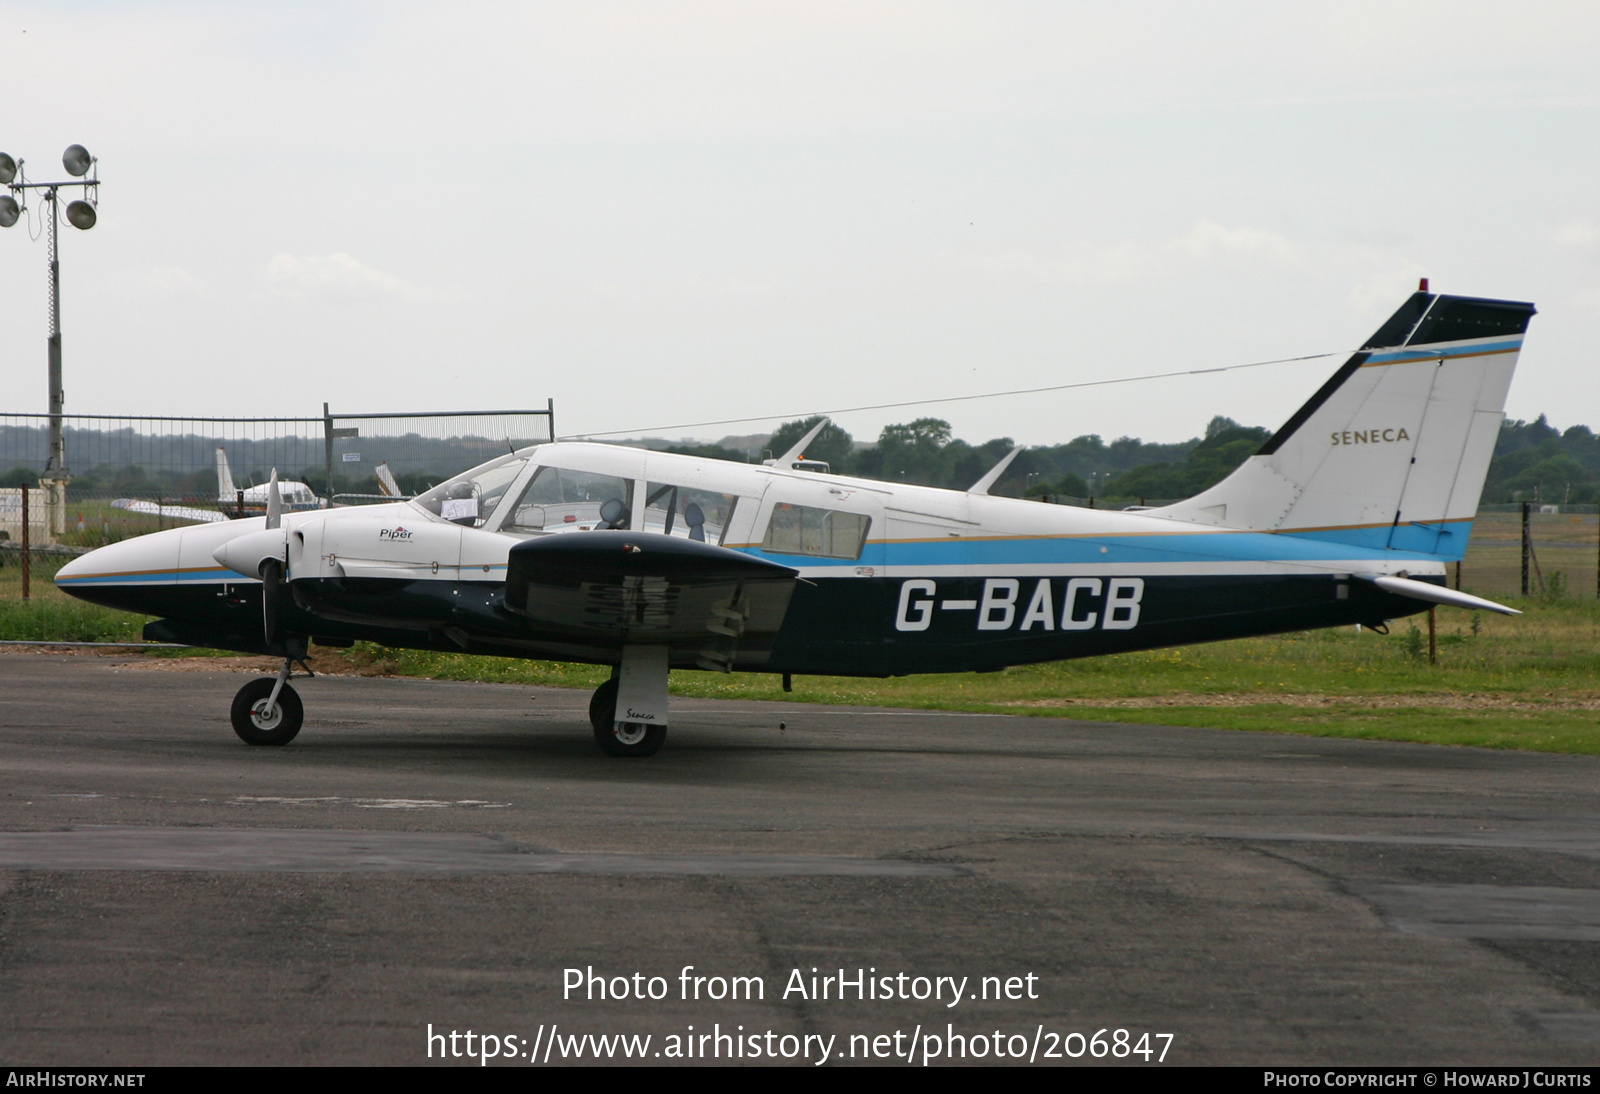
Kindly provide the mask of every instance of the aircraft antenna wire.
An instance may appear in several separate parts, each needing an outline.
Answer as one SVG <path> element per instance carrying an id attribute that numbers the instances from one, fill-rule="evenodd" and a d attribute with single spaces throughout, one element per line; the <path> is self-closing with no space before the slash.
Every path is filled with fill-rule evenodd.
<path id="1" fill-rule="evenodd" d="M 1296 363 L 1349 355 L 1355 351 L 1346 350 L 1267 360 L 1224 366 L 1076 382 L 1038 387 L 819 410 L 798 413 L 774 414 L 617 430 L 570 434 L 560 439 L 568 440 L 625 435 L 640 436 L 666 431 L 717 425 L 728 425 L 823 416 L 829 417 L 856 412 L 953 403 L 1021 395 L 1026 395 L 1242 370 L 1289 363 Z"/>

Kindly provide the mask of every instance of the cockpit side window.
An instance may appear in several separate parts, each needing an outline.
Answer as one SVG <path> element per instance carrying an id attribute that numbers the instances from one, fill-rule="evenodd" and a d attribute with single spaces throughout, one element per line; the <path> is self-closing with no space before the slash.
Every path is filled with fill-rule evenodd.
<path id="1" fill-rule="evenodd" d="M 449 521 L 469 527 L 481 527 L 509 488 L 518 477 L 527 461 L 527 457 L 508 454 L 447 481 L 415 498 L 413 503 Z"/>
<path id="2" fill-rule="evenodd" d="M 647 484 L 642 530 L 721 545 L 725 536 L 737 501 L 737 496 L 677 485 L 651 482 Z"/>
<path id="3" fill-rule="evenodd" d="M 615 528 L 624 529 L 632 526 L 632 481 L 615 476 L 551 466 L 540 467 L 512 508 L 501 530 L 507 532 L 545 532 Z"/>
<path id="4" fill-rule="evenodd" d="M 763 552 L 844 559 L 860 559 L 871 524 L 868 515 L 783 503 L 774 506 L 761 546 Z"/>

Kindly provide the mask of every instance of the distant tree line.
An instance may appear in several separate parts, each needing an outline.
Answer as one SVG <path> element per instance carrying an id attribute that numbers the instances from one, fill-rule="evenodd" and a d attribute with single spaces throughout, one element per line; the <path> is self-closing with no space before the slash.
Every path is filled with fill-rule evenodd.
<path id="1" fill-rule="evenodd" d="M 1059 445 L 1030 447 L 1020 454 L 990 493 L 1011 496 L 1055 495 L 1080 501 L 1093 497 L 1114 505 L 1191 497 L 1226 477 L 1270 437 L 1271 430 L 1217 415 L 1208 423 L 1203 436 L 1171 444 L 1148 443 L 1128 436 L 1106 443 L 1100 435 L 1088 434 Z M 844 429 L 831 423 L 805 451 L 806 458 L 827 461 L 836 473 L 888 481 L 966 490 L 1015 445 L 1003 436 L 976 445 L 952 436 L 951 423 L 935 417 L 885 426 L 874 444 L 861 445 Z M 1593 503 L 1600 499 L 1600 437 L 1583 424 L 1559 432 L 1541 415 L 1532 422 L 1509 420 L 1503 422 L 1483 493 L 1483 502 Z M 815 417 L 786 423 L 773 434 L 763 454 L 782 455 L 821 419 Z M 740 461 L 750 460 L 753 454 L 716 445 L 668 446 L 665 451 Z"/>
<path id="2" fill-rule="evenodd" d="M 1549 503 L 1593 503 L 1600 499 L 1600 438 L 1587 426 L 1575 425 L 1562 432 L 1549 425 L 1543 413 L 1531 423 L 1519 420 L 1503 422 L 1484 490 L 1484 502 L 1539 501 Z"/>

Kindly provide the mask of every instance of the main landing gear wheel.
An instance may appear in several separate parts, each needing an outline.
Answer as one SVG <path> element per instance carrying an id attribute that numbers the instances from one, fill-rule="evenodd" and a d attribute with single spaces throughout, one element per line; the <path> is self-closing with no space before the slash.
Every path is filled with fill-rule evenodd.
<path id="1" fill-rule="evenodd" d="M 276 703 L 269 708 L 268 704 L 278 680 L 272 678 L 260 678 L 247 683 L 236 695 L 231 708 L 231 720 L 234 732 L 249 745 L 280 746 L 288 743 L 298 734 L 303 722 L 303 705 L 295 690 L 285 682 L 278 694 Z"/>
<path id="2" fill-rule="evenodd" d="M 634 722 L 615 725 L 615 713 L 619 683 L 615 677 L 598 687 L 591 698 L 589 713 L 597 744 L 607 755 L 615 757 L 646 757 L 654 755 L 664 744 L 667 730 L 665 726 Z"/>

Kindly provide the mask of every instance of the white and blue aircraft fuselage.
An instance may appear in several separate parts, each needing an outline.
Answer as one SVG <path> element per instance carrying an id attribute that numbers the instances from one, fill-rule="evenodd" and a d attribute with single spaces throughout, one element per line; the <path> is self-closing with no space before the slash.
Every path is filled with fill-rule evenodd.
<path id="1" fill-rule="evenodd" d="M 671 668 L 869 676 L 967 671 L 1353 623 L 1375 626 L 1441 603 L 1510 611 L 1445 587 L 1445 566 L 1463 555 L 1502 418 L 1505 396 L 1533 308 L 1522 303 L 1419 293 L 1413 297 L 1252 457 L 1215 487 L 1177 504 L 1132 513 L 1049 505 L 987 494 L 999 468 L 966 493 L 792 470 L 803 446 L 763 467 L 607 445 L 553 442 L 504 455 L 406 503 L 289 513 L 269 503 L 268 516 L 161 532 L 92 551 L 58 572 L 59 587 L 86 600 L 158 616 L 147 638 L 284 657 L 280 675 L 250 682 L 234 701 L 234 729 L 250 743 L 285 744 L 299 729 L 303 710 L 287 679 L 311 644 L 342 646 L 360 638 L 394 646 L 613 665 L 615 673 L 590 704 L 597 741 L 611 755 L 649 755 L 661 746 L 668 721 L 667 680 Z"/>

